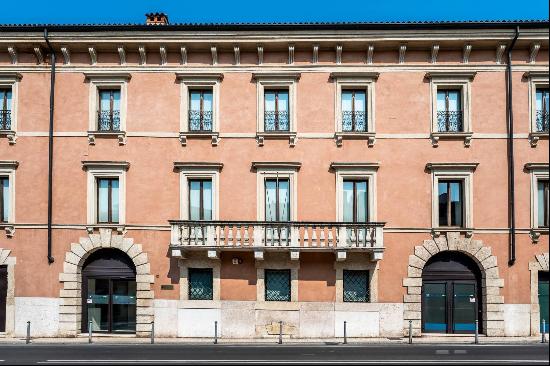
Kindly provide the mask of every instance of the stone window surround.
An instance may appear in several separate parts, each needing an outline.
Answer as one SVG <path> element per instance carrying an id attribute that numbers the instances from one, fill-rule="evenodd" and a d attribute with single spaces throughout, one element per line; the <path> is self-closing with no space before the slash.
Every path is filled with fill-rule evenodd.
<path id="1" fill-rule="evenodd" d="M 301 163 L 293 162 L 253 162 L 251 167 L 257 171 L 257 188 L 256 192 L 257 212 L 257 221 L 265 221 L 265 178 L 289 178 L 290 198 L 290 221 L 296 221 L 298 212 L 297 193 L 298 186 L 297 182 L 298 172 L 301 166 Z"/>
<path id="2" fill-rule="evenodd" d="M 549 264 L 550 258 L 548 252 L 539 255 L 535 255 L 535 259 L 529 262 L 528 266 L 530 273 L 530 287 L 531 309 L 531 316 L 530 335 L 535 336 L 540 335 L 540 308 L 538 294 L 538 273 L 542 271 L 543 272 L 549 272 Z"/>
<path id="3" fill-rule="evenodd" d="M 90 145 L 94 145 L 97 137 L 109 137 L 113 136 L 117 138 L 119 145 L 126 145 L 126 128 L 127 106 L 127 85 L 131 78 L 131 73 L 114 73 L 95 72 L 91 73 L 85 73 L 85 79 L 89 84 L 89 116 L 88 137 Z M 99 103 L 99 91 L 102 89 L 111 89 L 120 89 L 120 131 L 111 132 L 105 131 L 98 131 L 97 114 Z"/>
<path id="4" fill-rule="evenodd" d="M 201 256 L 205 253 L 195 252 L 197 253 L 189 253 L 189 257 L 178 260 L 178 264 L 180 271 L 180 299 L 191 306 L 204 306 L 208 308 L 212 307 L 220 302 L 220 295 L 221 261 L 218 259 L 209 258 Z M 188 279 L 189 268 L 211 268 L 213 273 L 213 295 L 212 300 L 190 300 L 189 297 L 189 277 Z"/>
<path id="5" fill-rule="evenodd" d="M 0 136 L 6 136 L 9 144 L 12 145 L 16 143 L 18 125 L 17 121 L 18 111 L 18 95 L 19 83 L 22 79 L 22 75 L 18 73 L 7 72 L 0 72 L 0 88 L 11 88 L 12 94 L 11 119 L 11 129 L 7 131 L 0 131 Z"/>
<path id="6" fill-rule="evenodd" d="M 378 302 L 378 273 L 379 267 L 378 262 L 373 262 L 368 258 L 368 254 L 354 253 L 350 253 L 346 261 L 335 261 L 334 266 L 336 273 L 335 292 L 336 290 L 336 303 L 344 303 L 343 298 L 343 270 L 367 270 L 369 273 L 369 303 L 374 303 Z M 346 304 L 361 304 L 363 303 L 346 302 Z"/>
<path id="7" fill-rule="evenodd" d="M 180 84 L 180 141 L 182 146 L 186 146 L 188 138 L 194 137 L 203 138 L 210 138 L 212 146 L 217 146 L 219 142 L 220 122 L 220 85 L 223 80 L 224 75 L 220 73 L 176 73 L 176 78 Z M 212 90 L 212 115 L 212 132 L 189 132 L 189 92 L 194 89 L 208 89 Z"/>
<path id="8" fill-rule="evenodd" d="M 298 273 L 300 266 L 300 262 L 296 260 L 291 259 L 290 254 L 279 252 L 281 253 L 271 253 L 267 254 L 264 260 L 256 260 L 257 277 L 256 288 L 256 292 L 257 296 L 256 300 L 260 308 L 276 310 L 275 309 L 285 308 L 285 304 L 294 303 L 298 302 Z M 284 301 L 265 301 L 265 269 L 282 270 L 290 270 L 291 282 L 291 298 L 290 302 Z"/>
<path id="9" fill-rule="evenodd" d="M 433 147 L 437 147 L 440 139 L 455 139 L 460 138 L 464 139 L 464 143 L 465 147 L 469 147 L 471 143 L 473 132 L 471 117 L 471 82 L 475 79 L 476 72 L 448 72 L 443 71 L 439 72 L 428 72 L 425 77 L 430 80 L 431 108 L 432 112 L 431 117 L 431 138 Z M 439 132 L 437 125 L 437 91 L 442 88 L 461 90 L 461 99 L 463 115 L 463 132 Z"/>
<path id="10" fill-rule="evenodd" d="M 17 161 L 0 161 L 0 176 L 8 178 L 9 184 L 9 197 L 8 222 L 6 223 L 0 223 L 0 228 L 4 228 L 6 233 L 7 237 L 13 237 L 15 230 L 14 224 L 15 222 L 16 195 L 16 189 L 15 172 L 19 164 Z"/>
<path id="11" fill-rule="evenodd" d="M 125 223 L 126 182 L 126 172 L 130 165 L 128 162 L 118 161 L 82 161 L 83 167 L 87 172 L 87 225 L 92 226 L 106 227 L 108 226 L 123 227 Z M 119 220 L 118 224 L 101 224 L 97 223 L 97 178 L 119 178 Z"/>
<path id="12" fill-rule="evenodd" d="M 337 146 L 342 146 L 344 138 L 364 138 L 368 140 L 368 146 L 371 147 L 375 145 L 375 85 L 380 73 L 368 72 L 333 72 L 330 76 L 335 82 L 335 139 Z M 366 99 L 367 119 L 367 132 L 342 132 L 342 115 L 341 111 L 342 97 L 342 91 L 350 89 L 362 89 L 366 91 L 367 101 Z"/>
<path id="13" fill-rule="evenodd" d="M 377 181 L 376 174 L 379 167 L 379 163 L 343 163 L 333 162 L 330 166 L 331 169 L 335 171 L 336 185 L 336 221 L 343 222 L 343 183 L 345 179 L 366 179 L 368 183 L 368 216 L 367 221 L 372 222 L 377 221 Z"/>
<path id="14" fill-rule="evenodd" d="M 425 168 L 431 172 L 432 186 L 432 229 L 438 236 L 440 232 L 449 231 L 457 231 L 466 232 L 467 235 L 471 235 L 474 221 L 473 214 L 473 174 L 479 163 L 428 163 Z M 450 179 L 463 181 L 464 215 L 463 225 L 461 228 L 453 227 L 443 227 L 439 226 L 438 208 L 438 183 L 440 179 Z"/>
<path id="15" fill-rule="evenodd" d="M 264 146 L 264 139 L 289 139 L 289 146 L 293 147 L 296 143 L 297 127 L 297 84 L 300 78 L 300 73 L 253 73 L 253 80 L 256 81 L 257 91 L 257 130 L 256 137 L 258 146 Z M 264 89 L 288 89 L 289 95 L 289 106 L 290 112 L 289 119 L 289 131 L 273 132 L 266 132 L 264 129 Z"/>
<path id="16" fill-rule="evenodd" d="M 529 84 L 528 88 L 529 112 L 529 119 L 530 123 L 529 134 L 529 141 L 532 147 L 536 147 L 538 143 L 539 139 L 544 138 L 548 139 L 549 134 L 542 132 L 537 132 L 536 127 L 536 92 L 537 88 L 545 87 L 548 88 L 549 86 L 549 75 L 548 71 L 532 71 L 524 73 L 524 77 L 528 80 Z"/>
<path id="17" fill-rule="evenodd" d="M 537 191 L 538 189 L 537 184 L 539 180 L 549 180 L 549 163 L 526 163 L 524 169 L 530 173 L 530 183 L 531 187 L 530 191 L 531 209 L 531 228 L 530 235 L 533 243 L 537 243 L 539 239 L 541 234 L 548 233 L 548 228 L 539 228 L 538 223 L 538 202 Z"/>
<path id="18" fill-rule="evenodd" d="M 189 188 L 188 183 L 190 179 L 211 179 L 212 183 L 212 220 L 219 220 L 219 178 L 220 172 L 223 167 L 223 163 L 209 162 L 174 162 L 174 169 L 179 170 L 180 178 L 180 219 L 185 220 L 189 220 L 189 204 L 188 200 L 189 194 Z"/>
<path id="19" fill-rule="evenodd" d="M 6 309 L 6 330 L 4 333 L 0 333 L 0 335 L 5 335 L 9 337 L 14 336 L 15 328 L 15 279 L 16 281 L 15 273 L 16 257 L 10 256 L 11 250 L 0 247 L 0 266 L 7 265 L 7 286 Z"/>

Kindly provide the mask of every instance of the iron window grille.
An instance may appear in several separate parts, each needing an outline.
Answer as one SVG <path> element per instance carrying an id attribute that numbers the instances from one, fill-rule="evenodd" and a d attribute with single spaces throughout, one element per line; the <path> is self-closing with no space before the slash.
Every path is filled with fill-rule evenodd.
<path id="1" fill-rule="evenodd" d="M 118 197 L 119 179 L 117 178 L 97 178 L 97 197 L 97 222 L 107 224 L 119 224 L 118 206 L 118 202 L 115 203 L 116 199 L 113 198 L 113 191 L 116 190 L 117 192 L 116 196 Z M 102 187 L 107 188 L 107 198 L 106 207 L 103 207 L 100 197 L 100 191 Z M 106 211 L 107 215 L 103 217 L 102 212 Z"/>
<path id="2" fill-rule="evenodd" d="M 10 108 L 11 94 L 11 89 L 0 89 L 0 130 L 11 130 L 11 112 Z"/>
<path id="3" fill-rule="evenodd" d="M 365 270 L 343 270 L 343 302 L 370 302 L 369 279 L 369 271 Z"/>
<path id="4" fill-rule="evenodd" d="M 439 180 L 438 184 L 439 212 L 439 227 L 462 227 L 464 220 L 464 204 L 463 181 L 459 180 Z"/>
<path id="5" fill-rule="evenodd" d="M 100 108 L 98 112 L 98 130 L 106 132 L 116 132 L 120 131 L 120 112 L 119 107 L 116 106 L 116 100 L 120 100 L 120 90 L 112 89 L 114 90 L 100 90 L 99 92 Z M 104 100 L 108 100 L 108 106 L 105 106 L 100 102 Z"/>
<path id="6" fill-rule="evenodd" d="M 463 112 L 459 109 L 461 105 L 461 97 L 460 90 L 438 90 L 438 98 L 443 95 L 444 101 L 444 109 L 437 109 L 437 124 L 438 132 L 463 132 Z M 452 109 L 451 105 L 450 98 L 456 98 L 456 109 Z"/>
<path id="7" fill-rule="evenodd" d="M 550 199 L 549 190 L 549 180 L 539 180 L 537 184 L 538 186 L 538 193 L 539 197 L 538 198 L 539 202 L 538 207 L 539 212 L 538 215 L 539 227 L 549 228 L 549 204 Z"/>
<path id="8" fill-rule="evenodd" d="M 188 113 L 189 131 L 200 132 L 211 132 L 213 128 L 212 96 L 212 90 L 191 90 L 189 93 L 189 105 L 192 106 L 192 100 L 198 97 L 199 103 L 198 108 L 190 107 Z M 209 108 L 205 105 L 208 100 L 210 101 Z"/>
<path id="9" fill-rule="evenodd" d="M 7 192 L 9 189 L 9 179 L 6 177 L 0 177 L 0 223 L 4 223 L 8 222 L 9 211 L 8 200 L 8 196 L 6 196 L 6 192 L 9 196 L 9 192 Z"/>
<path id="10" fill-rule="evenodd" d="M 266 90 L 264 93 L 264 131 L 269 132 L 288 132 L 290 129 L 289 98 L 289 94 L 288 90 Z M 267 103 L 269 98 L 274 98 L 274 104 L 273 109 L 267 109 Z"/>
<path id="11" fill-rule="evenodd" d="M 265 301 L 282 301 L 291 302 L 291 277 L 290 270 L 281 270 L 265 269 Z"/>
<path id="12" fill-rule="evenodd" d="M 193 268 L 189 268 L 188 273 L 189 278 L 188 281 L 188 296 L 189 300 L 213 300 L 213 270 L 210 268 L 204 268 L 199 269 Z"/>
<path id="13" fill-rule="evenodd" d="M 549 122 L 550 117 L 549 112 L 550 107 L 549 102 L 549 89 L 537 89 L 536 93 L 537 95 L 537 104 L 540 97 L 540 105 L 537 105 L 536 115 L 536 132 L 549 132 Z"/>
<path id="14" fill-rule="evenodd" d="M 367 96 L 365 90 L 343 90 L 342 95 L 343 99 L 349 95 L 351 104 L 348 110 L 342 110 L 342 131 L 347 132 L 367 132 L 367 119 L 366 106 Z M 361 100 L 363 103 L 363 109 L 359 109 Z"/>

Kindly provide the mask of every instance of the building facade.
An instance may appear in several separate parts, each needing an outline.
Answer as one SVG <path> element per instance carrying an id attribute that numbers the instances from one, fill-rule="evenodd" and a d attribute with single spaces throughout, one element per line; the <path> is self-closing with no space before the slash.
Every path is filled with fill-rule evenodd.
<path id="1" fill-rule="evenodd" d="M 88 331 L 148 336 L 153 320 L 158 337 L 213 337 L 215 329 L 222 338 L 264 338 L 268 337 L 331 338 L 342 336 L 346 322 L 348 337 L 400 337 L 408 334 L 410 323 L 414 335 L 437 333 L 474 333 L 476 321 L 486 336 L 524 336 L 540 334 L 542 319 L 548 320 L 548 151 L 549 99 L 548 21 L 463 23 L 329 24 L 168 24 L 164 14 L 148 14 L 148 25 L 0 25 L 0 337 L 23 336 L 30 320 L 32 336 L 77 336 Z"/>

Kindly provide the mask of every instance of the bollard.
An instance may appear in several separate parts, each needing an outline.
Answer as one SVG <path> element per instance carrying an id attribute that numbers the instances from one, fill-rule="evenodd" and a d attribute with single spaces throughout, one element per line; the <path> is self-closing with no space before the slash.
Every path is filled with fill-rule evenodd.
<path id="1" fill-rule="evenodd" d="M 409 344 L 412 344 L 413 343 L 412 336 L 412 320 L 409 320 Z"/>
<path id="2" fill-rule="evenodd" d="M 542 321 L 542 343 L 546 343 L 546 322 L 544 318 Z"/>
<path id="3" fill-rule="evenodd" d="M 344 342 L 342 343 L 347 344 L 347 321 L 344 321 Z"/>
<path id="4" fill-rule="evenodd" d="M 479 344 L 479 326 L 477 318 L 475 321 L 475 344 Z"/>
<path id="5" fill-rule="evenodd" d="M 151 344 L 154 344 L 155 332 L 154 320 L 153 322 L 152 320 L 151 325 Z"/>
<path id="6" fill-rule="evenodd" d="M 88 343 L 92 344 L 92 321 L 89 321 L 89 332 Z"/>
<path id="7" fill-rule="evenodd" d="M 217 336 L 218 330 L 218 323 L 216 320 L 214 323 L 214 344 L 217 344 L 218 342 L 218 334 Z"/>
<path id="8" fill-rule="evenodd" d="M 27 321 L 27 327 L 26 340 L 26 344 L 29 344 L 30 342 L 30 328 L 31 322 L 29 321 Z"/>
<path id="9" fill-rule="evenodd" d="M 279 321 L 279 337 L 278 344 L 282 344 L 282 330 L 283 322 L 281 321 Z"/>

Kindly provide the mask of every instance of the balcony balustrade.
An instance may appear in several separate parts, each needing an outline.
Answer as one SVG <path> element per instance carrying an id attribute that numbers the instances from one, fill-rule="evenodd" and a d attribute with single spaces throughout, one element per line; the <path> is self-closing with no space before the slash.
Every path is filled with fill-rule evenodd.
<path id="1" fill-rule="evenodd" d="M 103 110 L 98 112 L 98 131 L 120 131 L 120 111 L 116 110 Z"/>
<path id="2" fill-rule="evenodd" d="M 276 222 L 254 221 L 190 221 L 172 220 L 171 225 L 171 240 L 170 247 L 173 256 L 182 257 L 185 251 L 194 250 L 207 250 L 209 257 L 217 257 L 217 253 L 221 250 L 254 250 L 256 259 L 263 259 L 263 252 L 269 250 L 290 251 L 292 259 L 298 259 L 300 251 L 336 251 L 338 260 L 344 260 L 348 251 L 363 251 L 372 253 L 373 260 L 382 259 L 384 249 L 383 238 L 383 231 L 384 223 L 351 223 L 329 222 Z"/>
<path id="3" fill-rule="evenodd" d="M 549 131 L 549 119 L 550 117 L 549 110 L 537 110 L 536 113 L 536 127 L 537 131 L 535 132 L 543 132 L 548 133 Z"/>
<path id="4" fill-rule="evenodd" d="M 0 130 L 11 130 L 11 110 L 0 110 Z"/>
<path id="5" fill-rule="evenodd" d="M 438 111 L 437 114 L 438 132 L 463 132 L 463 115 L 462 111 Z"/>

